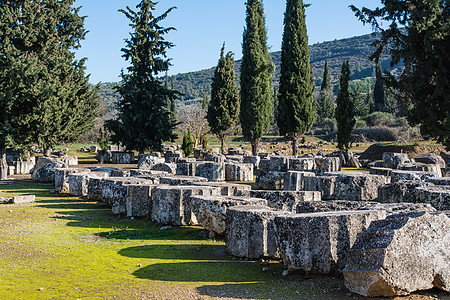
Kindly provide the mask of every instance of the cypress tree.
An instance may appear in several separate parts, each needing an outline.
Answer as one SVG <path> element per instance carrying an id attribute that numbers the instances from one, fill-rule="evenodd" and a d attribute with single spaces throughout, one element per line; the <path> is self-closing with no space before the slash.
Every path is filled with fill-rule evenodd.
<path id="1" fill-rule="evenodd" d="M 321 91 L 329 91 L 331 92 L 332 85 L 331 84 L 331 73 L 330 75 L 327 59 L 325 62 L 324 70 L 323 79 L 321 87 Z"/>
<path id="2" fill-rule="evenodd" d="M 363 95 L 361 86 L 358 83 L 352 90 L 350 95 L 354 108 L 354 113 L 356 117 L 366 117 L 369 113 L 369 107 L 366 102 L 366 97 Z"/>
<path id="3" fill-rule="evenodd" d="M 286 135 L 292 140 L 293 154 L 295 157 L 298 153 L 298 146 L 299 140 L 303 134 L 309 131 L 315 119 L 315 113 L 313 105 L 314 100 L 313 96 L 314 84 L 311 74 L 310 59 L 309 54 L 307 33 L 305 21 L 305 12 L 304 5 L 302 0 L 287 0 L 285 16 L 281 58 L 281 72 L 279 92 L 278 121 L 278 125 L 281 135 Z"/>
<path id="4" fill-rule="evenodd" d="M 221 141 L 221 152 L 224 153 L 224 145 L 226 137 L 230 128 L 235 125 L 238 119 L 239 109 L 239 92 L 236 83 L 236 77 L 234 69 L 234 55 L 231 51 L 224 55 L 225 47 L 225 43 L 221 50 L 220 58 L 213 77 L 211 95 L 211 100 L 208 107 L 207 116 L 208 123 L 211 128 L 211 132 L 218 136 Z"/>
<path id="5" fill-rule="evenodd" d="M 338 131 L 337 135 L 338 143 L 338 148 L 342 151 L 346 152 L 350 149 L 351 143 L 351 133 L 353 129 L 356 122 L 354 115 L 354 109 L 353 104 L 350 98 L 349 91 L 349 87 L 350 73 L 349 64 L 348 60 L 343 63 L 341 71 L 340 85 L 340 89 L 337 98 L 337 104 L 335 116 L 337 121 Z"/>
<path id="6" fill-rule="evenodd" d="M 264 132 L 268 130 L 272 119 L 273 105 L 273 94 L 271 73 L 273 72 L 274 68 L 267 46 L 267 37 L 264 14 L 263 5 L 261 0 L 248 0 L 246 4 L 246 27 L 243 34 L 243 41 L 242 45 L 243 53 L 240 78 L 241 87 L 240 92 L 241 100 L 240 121 L 244 138 L 251 143 L 253 155 L 257 155 L 259 142 Z"/>
<path id="7" fill-rule="evenodd" d="M 374 90 L 374 102 L 375 110 L 378 111 L 383 111 L 385 108 L 385 99 L 384 82 L 382 77 L 382 73 L 381 64 L 377 61 L 376 68 L 376 80 Z"/>
<path id="8" fill-rule="evenodd" d="M 209 95 L 207 91 L 205 91 L 202 99 L 202 109 L 208 109 L 210 101 Z"/>
<path id="9" fill-rule="evenodd" d="M 170 89 L 157 79 L 157 75 L 168 70 L 170 64 L 166 54 L 167 50 L 173 47 L 172 43 L 165 40 L 163 35 L 175 29 L 173 27 L 165 28 L 157 23 L 164 19 L 175 7 L 170 8 L 160 16 L 152 15 L 157 3 L 147 0 L 143 0 L 135 7 L 139 10 L 135 12 L 128 5 L 125 10 L 120 10 L 131 22 L 134 32 L 130 33 L 130 37 L 126 42 L 126 48 L 122 48 L 123 57 L 131 63 L 127 73 L 122 73 L 122 83 L 117 89 L 122 98 L 118 105 L 118 118 L 107 123 L 109 130 L 113 132 L 112 141 L 124 145 L 127 150 L 138 150 L 141 154 L 147 149 L 159 150 L 163 141 L 175 139 L 174 129 L 175 125 L 175 117 L 173 112 L 175 96 L 179 93 Z M 170 109 L 167 99 L 172 100 Z"/>
<path id="10" fill-rule="evenodd" d="M 183 139 L 181 148 L 185 154 L 185 157 L 189 157 L 193 152 L 194 143 L 191 132 L 190 128 L 188 128 L 188 130 L 184 136 Z"/>

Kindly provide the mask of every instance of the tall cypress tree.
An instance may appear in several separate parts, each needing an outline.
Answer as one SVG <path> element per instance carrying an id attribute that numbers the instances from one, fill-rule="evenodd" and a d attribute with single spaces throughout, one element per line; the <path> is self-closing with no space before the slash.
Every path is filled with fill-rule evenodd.
<path id="1" fill-rule="evenodd" d="M 169 69 L 169 60 L 166 55 L 167 50 L 173 47 L 172 43 L 165 40 L 163 35 L 175 29 L 173 27 L 165 28 L 157 23 L 164 19 L 175 7 L 170 8 L 160 16 L 152 15 L 157 3 L 147 0 L 143 0 L 135 7 L 139 10 L 135 12 L 127 5 L 126 10 L 120 10 L 131 22 L 134 32 L 130 33 L 130 37 L 126 42 L 126 48 L 122 48 L 123 57 L 131 63 L 127 73 L 122 73 L 122 84 L 117 89 L 122 98 L 118 106 L 118 118 L 107 123 L 108 128 L 113 132 L 112 140 L 123 145 L 129 150 L 138 150 L 141 154 L 147 149 L 159 150 L 163 141 L 176 139 L 176 135 L 174 134 L 175 122 L 173 102 L 177 92 L 168 88 L 155 76 Z M 167 102 L 168 98 L 171 102 L 170 108 Z"/>
<path id="2" fill-rule="evenodd" d="M 337 121 L 338 132 L 337 134 L 338 144 L 338 148 L 342 151 L 346 152 L 350 149 L 351 143 L 351 133 L 353 129 L 356 122 L 354 115 L 354 109 L 353 104 L 350 98 L 349 89 L 350 72 L 348 60 L 343 63 L 341 71 L 340 85 L 340 89 L 337 98 L 337 104 L 335 116 Z"/>
<path id="3" fill-rule="evenodd" d="M 311 75 L 310 58 L 309 54 L 307 33 L 305 21 L 305 12 L 304 5 L 302 0 L 287 0 L 285 16 L 281 58 L 281 72 L 279 93 L 278 120 L 278 126 L 281 134 L 286 135 L 292 140 L 293 154 L 295 157 L 298 153 L 298 145 L 300 137 L 305 133 L 309 131 L 316 117 L 313 105 L 314 99 L 313 100 L 314 83 Z"/>
<path id="4" fill-rule="evenodd" d="M 378 111 L 383 111 L 385 108 L 385 99 L 384 82 L 382 74 L 382 70 L 381 65 L 378 61 L 376 67 L 376 81 L 374 89 L 374 102 L 375 110 Z"/>
<path id="5" fill-rule="evenodd" d="M 243 34 L 243 54 L 240 78 L 241 88 L 240 92 L 241 100 L 240 120 L 244 138 L 251 143 L 253 155 L 257 155 L 259 142 L 264 132 L 268 130 L 272 118 L 273 106 L 273 94 L 271 73 L 273 72 L 274 68 L 267 46 L 267 37 L 264 14 L 263 5 L 261 0 L 248 0 L 246 4 L 246 27 Z"/>
<path id="6" fill-rule="evenodd" d="M 207 118 L 209 124 L 211 128 L 211 132 L 217 135 L 221 141 L 221 152 L 224 153 L 224 145 L 227 132 L 238 120 L 239 108 L 239 92 L 236 83 L 236 76 L 234 70 L 234 55 L 231 51 L 224 55 L 225 47 L 225 43 L 222 48 L 218 65 L 215 70 L 212 85 L 211 96 L 211 100 L 208 107 Z"/>
<path id="7" fill-rule="evenodd" d="M 335 107 L 333 100 L 333 94 L 331 80 L 331 75 L 329 71 L 327 60 L 324 67 L 324 71 L 320 94 L 317 100 L 317 118 L 319 122 L 323 122 L 326 119 L 334 117 Z"/>
<path id="8" fill-rule="evenodd" d="M 323 79 L 321 87 L 321 91 L 331 91 L 332 86 L 331 85 L 331 73 L 330 75 L 327 59 L 325 62 L 324 70 Z"/>

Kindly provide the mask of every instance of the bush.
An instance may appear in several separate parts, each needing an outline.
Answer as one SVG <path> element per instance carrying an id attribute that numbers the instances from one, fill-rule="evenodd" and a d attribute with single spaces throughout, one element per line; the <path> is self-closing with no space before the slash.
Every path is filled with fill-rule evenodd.
<path id="1" fill-rule="evenodd" d="M 397 120 L 392 114 L 384 112 L 375 112 L 362 119 L 366 121 L 368 127 L 369 126 L 377 126 L 392 127 L 399 126 L 395 124 Z"/>
<path id="2" fill-rule="evenodd" d="M 371 141 L 379 142 L 388 141 L 397 141 L 398 138 L 396 133 L 391 129 L 384 127 L 373 127 L 369 128 L 361 128 L 355 129 L 352 131 L 352 135 L 360 135 L 364 136 L 366 140 Z"/>
<path id="3" fill-rule="evenodd" d="M 355 126 L 355 128 L 363 128 L 367 127 L 367 122 L 364 120 L 357 120 Z"/>

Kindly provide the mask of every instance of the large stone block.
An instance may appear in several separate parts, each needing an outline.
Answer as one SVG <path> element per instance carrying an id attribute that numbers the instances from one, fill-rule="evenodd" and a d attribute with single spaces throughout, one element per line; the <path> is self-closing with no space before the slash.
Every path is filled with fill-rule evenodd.
<path id="1" fill-rule="evenodd" d="M 418 187 L 429 186 L 432 184 L 419 181 L 396 181 L 398 182 L 391 183 L 384 186 L 380 186 L 378 189 L 378 197 L 377 201 L 384 203 L 395 203 L 404 202 L 415 203 L 416 199 L 415 190 Z"/>
<path id="2" fill-rule="evenodd" d="M 210 181 L 225 181 L 225 163 L 219 163 L 207 162 L 205 163 L 199 163 L 196 168 L 196 172 L 195 175 L 198 176 L 207 178 Z"/>
<path id="3" fill-rule="evenodd" d="M 344 270 L 345 284 L 352 292 L 371 297 L 390 297 L 400 295 L 407 295 L 418 290 L 426 290 L 435 287 L 450 292 L 450 219 L 444 214 L 430 214 L 426 213 L 417 215 L 395 215 L 380 221 L 374 221 L 368 229 L 359 234 L 348 255 L 347 264 Z"/>
<path id="4" fill-rule="evenodd" d="M 425 187 L 417 187 L 414 192 L 415 194 L 415 202 L 422 203 L 426 203 L 430 204 L 438 210 L 443 211 L 450 210 L 450 186 L 429 186 Z"/>
<path id="5" fill-rule="evenodd" d="M 266 257 L 276 258 L 279 256 L 276 238 L 276 233 L 274 223 L 275 216 L 286 213 L 277 211 L 264 206 L 254 206 L 247 205 L 241 206 L 228 207 L 226 221 L 226 248 L 229 253 L 234 256 L 255 259 Z"/>
<path id="6" fill-rule="evenodd" d="M 228 181 L 235 181 L 240 182 L 253 181 L 253 165 L 251 164 L 237 163 L 225 163 L 225 180 Z"/>
<path id="7" fill-rule="evenodd" d="M 408 163 L 402 164 L 398 166 L 398 169 L 408 171 L 422 171 L 436 174 L 436 177 L 442 177 L 442 174 L 441 169 L 438 165 L 432 164 L 426 164 L 418 162 L 413 162 L 415 163 Z"/>
<path id="8" fill-rule="evenodd" d="M 305 190 L 305 178 L 308 177 L 314 177 L 315 173 L 311 172 L 293 171 L 289 171 L 285 173 L 284 186 L 284 190 L 299 191 Z"/>
<path id="9" fill-rule="evenodd" d="M 18 160 L 13 162 L 13 166 L 15 166 L 15 174 L 19 175 L 28 174 L 32 171 L 35 165 L 35 161 L 26 161 Z"/>
<path id="10" fill-rule="evenodd" d="M 394 170 L 390 172 L 391 182 L 406 181 L 404 180 L 411 181 L 424 181 L 429 178 L 434 177 L 438 177 L 438 174 L 436 173 L 421 171 L 412 171 L 398 170 Z"/>
<path id="11" fill-rule="evenodd" d="M 317 175 L 323 175 L 324 173 L 331 172 L 337 172 L 341 170 L 341 159 L 338 157 L 316 157 L 314 158 L 315 162 L 315 171 Z"/>
<path id="12" fill-rule="evenodd" d="M 93 201 L 101 201 L 102 199 L 102 181 L 104 178 L 100 177 L 92 177 L 90 176 L 88 180 L 88 194 L 87 196 L 88 200 Z M 106 178 L 110 176 L 106 176 L 105 179 Z"/>
<path id="13" fill-rule="evenodd" d="M 162 184 L 175 186 L 180 185 L 192 185 L 195 183 L 203 183 L 208 181 L 207 179 L 203 177 L 193 176 L 169 176 L 167 177 L 161 177 L 159 181 L 161 185 Z"/>
<path id="14" fill-rule="evenodd" d="M 187 176 L 195 176 L 196 172 L 196 168 L 199 163 L 197 162 L 182 162 L 184 163 L 178 162 L 176 166 L 176 175 Z"/>
<path id="15" fill-rule="evenodd" d="M 386 168 L 395 169 L 397 169 L 399 165 L 406 163 L 410 163 L 411 162 L 407 154 L 408 153 L 400 153 L 386 152 L 382 154 L 382 159 Z"/>
<path id="16" fill-rule="evenodd" d="M 304 186 L 304 190 L 309 191 L 319 191 L 323 200 L 330 200 L 335 199 L 335 192 L 336 176 L 303 176 Z"/>
<path id="17" fill-rule="evenodd" d="M 167 151 L 164 156 L 166 164 L 167 163 L 177 163 L 177 162 L 181 157 L 182 159 L 182 152 L 180 151 L 174 150 L 176 151 Z"/>
<path id="18" fill-rule="evenodd" d="M 369 173 L 369 174 L 376 175 L 390 176 L 390 175 L 393 170 L 393 169 L 381 167 L 371 167 Z"/>
<path id="19" fill-rule="evenodd" d="M 193 185 L 206 186 L 214 187 L 218 189 L 218 195 L 225 196 L 250 196 L 251 186 L 246 184 L 241 184 L 225 182 L 194 182 Z"/>
<path id="20" fill-rule="evenodd" d="M 133 177 L 110 177 L 105 179 L 101 181 L 101 186 L 102 194 L 101 198 L 103 202 L 110 204 L 112 208 L 112 212 L 115 214 L 120 214 L 125 215 L 127 212 L 126 203 L 127 189 L 127 185 L 132 184 L 152 184 L 152 183 L 144 179 Z"/>
<path id="21" fill-rule="evenodd" d="M 165 158 L 157 157 L 159 156 L 149 155 L 144 155 L 138 162 L 138 169 L 143 170 L 151 170 L 154 165 L 165 163 Z"/>
<path id="22" fill-rule="evenodd" d="M 111 177 L 131 177 L 131 169 L 119 169 L 115 170 L 112 170 L 110 176 Z"/>
<path id="23" fill-rule="evenodd" d="M 108 173 L 104 172 L 82 172 L 80 173 L 73 173 L 68 175 L 69 191 L 70 194 L 76 196 L 81 197 L 86 196 L 88 195 L 89 183 L 90 178 L 105 178 L 109 177 Z"/>
<path id="24" fill-rule="evenodd" d="M 244 156 L 242 155 L 225 155 L 225 163 L 243 163 L 244 161 Z"/>
<path id="25" fill-rule="evenodd" d="M 258 169 L 259 167 L 260 160 L 261 160 L 259 156 L 245 156 L 243 162 L 245 163 L 249 163 L 253 164 L 254 168 L 254 169 Z"/>
<path id="26" fill-rule="evenodd" d="M 373 200 L 378 198 L 378 187 L 383 186 L 390 183 L 390 178 L 385 176 L 380 175 L 360 174 L 339 174 L 336 179 L 335 190 L 335 198 L 339 199 L 357 201 L 368 201 Z"/>
<path id="27" fill-rule="evenodd" d="M 64 168 L 68 166 L 65 164 L 57 159 L 46 157 L 39 157 L 34 168 L 32 175 L 32 179 L 38 182 L 45 183 L 54 183 L 54 179 L 55 169 L 58 168 Z"/>
<path id="28" fill-rule="evenodd" d="M 434 177 L 436 178 L 431 177 L 426 179 L 426 182 L 429 182 L 435 185 L 450 186 L 450 177 Z"/>
<path id="29" fill-rule="evenodd" d="M 152 221 L 159 224 L 168 225 L 175 225 L 179 226 L 184 225 L 196 225 L 197 221 L 195 217 L 192 213 L 193 207 L 192 200 L 192 196 L 201 195 L 213 195 L 218 194 L 217 188 L 202 186 L 162 186 L 154 189 L 152 192 L 152 200 L 153 204 L 152 209 Z"/>
<path id="30" fill-rule="evenodd" d="M 288 163 L 288 170 L 295 171 L 313 171 L 315 168 L 315 159 L 313 158 L 289 158 Z"/>
<path id="31" fill-rule="evenodd" d="M 292 212 L 296 212 L 296 208 L 298 204 L 302 202 L 317 201 L 321 201 L 321 196 L 320 192 L 312 191 L 278 191 L 256 190 L 250 191 L 250 196 L 256 198 L 266 199 L 270 208 L 276 209 L 281 211 Z"/>
<path id="32" fill-rule="evenodd" d="M 237 197 L 213 196 L 191 196 L 192 210 L 198 222 L 198 224 L 213 233 L 220 235 L 225 234 L 226 226 L 226 220 L 227 210 L 229 207 L 241 205 L 258 205 L 267 206 L 267 200 L 255 198 Z"/>
<path id="33" fill-rule="evenodd" d="M 437 155 L 433 153 L 428 153 L 416 157 L 415 160 L 417 162 L 427 164 L 437 165 L 439 169 L 440 168 L 446 168 L 446 164 L 447 165 L 445 161 L 442 157 Z"/>
<path id="34" fill-rule="evenodd" d="M 151 170 L 160 171 L 168 173 L 175 176 L 177 167 L 175 163 L 159 163 L 161 164 L 156 164 L 151 167 Z"/>
<path id="35" fill-rule="evenodd" d="M 255 184 L 255 188 L 259 190 L 282 190 L 284 187 L 284 181 L 286 172 L 280 172 L 264 171 L 261 167 L 257 172 L 257 174 Z"/>
<path id="36" fill-rule="evenodd" d="M 111 160 L 113 164 L 131 164 L 134 160 L 134 153 L 132 152 L 112 152 L 112 156 Z"/>
<path id="37" fill-rule="evenodd" d="M 55 171 L 54 178 L 55 190 L 56 192 L 65 193 L 69 193 L 69 184 L 68 175 L 70 174 L 82 172 L 90 172 L 90 170 L 85 168 L 56 168 Z"/>
<path id="38" fill-rule="evenodd" d="M 126 209 L 127 217 L 147 217 L 151 216 L 152 204 L 152 190 L 159 186 L 158 185 L 146 184 L 129 184 L 131 185 L 126 185 L 127 189 L 126 200 Z"/>
<path id="39" fill-rule="evenodd" d="M 320 273 L 325 274 L 338 273 L 345 267 L 347 252 L 354 243 L 358 234 L 368 227 L 372 221 L 384 219 L 386 215 L 381 211 L 341 211 L 337 212 L 327 212 L 304 214 L 297 214 L 278 216 L 275 217 L 275 222 L 280 253 L 286 267 L 291 270 L 299 270 L 309 273 Z"/>
<path id="40" fill-rule="evenodd" d="M 225 155 L 224 155 L 217 153 L 207 153 L 205 156 L 205 161 L 207 161 L 217 163 L 224 163 L 226 158 Z"/>

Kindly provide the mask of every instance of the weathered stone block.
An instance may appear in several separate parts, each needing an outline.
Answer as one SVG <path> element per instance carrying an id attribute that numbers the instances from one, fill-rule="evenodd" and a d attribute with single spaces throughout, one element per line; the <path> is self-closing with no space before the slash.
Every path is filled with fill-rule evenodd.
<path id="1" fill-rule="evenodd" d="M 253 165 L 251 164 L 237 163 L 225 163 L 225 180 L 228 181 L 236 181 L 238 182 L 253 181 Z"/>
<path id="2" fill-rule="evenodd" d="M 278 240 L 278 244 L 283 262 L 290 270 L 300 270 L 309 273 L 320 273 L 327 274 L 340 272 L 345 267 L 347 252 L 354 244 L 357 235 L 369 226 L 371 222 L 377 220 L 385 218 L 385 213 L 381 211 L 342 211 L 338 212 L 328 212 L 305 214 L 297 214 L 278 216 L 275 217 L 275 221 Z"/>
<path id="3" fill-rule="evenodd" d="M 132 152 L 112 152 L 112 156 L 111 160 L 113 164 L 131 164 L 134 160 L 134 153 Z"/>
<path id="4" fill-rule="evenodd" d="M 129 184 L 131 185 L 126 185 L 127 189 L 126 202 L 126 207 L 127 217 L 147 217 L 151 216 L 152 204 L 152 195 L 151 197 L 152 190 L 159 186 L 155 185 L 149 184 L 138 184 L 140 185 L 133 184 Z"/>
<path id="5" fill-rule="evenodd" d="M 368 229 L 359 234 L 348 255 L 346 267 L 343 271 L 347 288 L 352 292 L 371 297 L 406 295 L 418 290 L 426 290 L 435 287 L 450 292 L 450 219 L 444 214 L 430 214 L 426 213 L 417 215 L 395 215 L 384 220 L 374 221 Z"/>
<path id="6" fill-rule="evenodd" d="M 131 177 L 131 170 L 123 169 L 118 169 L 116 170 L 112 170 L 110 176 L 111 177 Z"/>
<path id="7" fill-rule="evenodd" d="M 205 156 L 205 161 L 207 161 L 217 163 L 224 163 L 226 158 L 224 155 L 217 153 L 207 153 Z"/>
<path id="8" fill-rule="evenodd" d="M 304 176 L 303 178 L 304 186 L 304 190 L 309 191 L 319 191 L 323 200 L 330 200 L 335 199 L 335 194 L 334 196 L 335 190 L 336 176 Z"/>
<path id="9" fill-rule="evenodd" d="M 87 196 L 88 200 L 93 201 L 101 201 L 102 199 L 102 181 L 105 177 L 106 178 L 110 176 L 102 177 L 93 177 L 89 176 L 88 183 L 88 194 Z"/>
<path id="10" fill-rule="evenodd" d="M 168 225 L 194 225 L 198 223 L 195 217 L 192 213 L 193 207 L 192 196 L 199 195 L 213 195 L 218 193 L 216 188 L 212 187 L 196 186 L 162 186 L 154 189 L 152 192 L 152 200 L 153 204 L 152 209 L 152 221 L 153 221 L 159 224 Z"/>
<path id="11" fill-rule="evenodd" d="M 259 168 L 260 159 L 261 160 L 259 156 L 245 156 L 243 162 L 244 163 L 249 163 L 253 164 L 255 170 Z"/>
<path id="12" fill-rule="evenodd" d="M 336 179 L 335 190 L 335 198 L 340 199 L 356 201 L 362 201 L 373 200 L 378 198 L 378 187 L 383 186 L 390 183 L 390 178 L 385 176 L 378 175 L 362 174 L 339 174 Z"/>
<path id="13" fill-rule="evenodd" d="M 276 209 L 281 211 L 292 212 L 296 212 L 296 206 L 302 202 L 317 201 L 321 201 L 321 196 L 320 192 L 312 191 L 273 191 L 257 190 L 253 190 L 249 192 L 251 197 L 256 198 L 266 199 L 270 208 Z"/>
<path id="14" fill-rule="evenodd" d="M 22 195 L 20 196 L 14 196 L 12 199 L 11 203 L 14 204 L 22 204 L 31 203 L 35 202 L 36 195 Z"/>
<path id="15" fill-rule="evenodd" d="M 378 189 L 378 197 L 377 201 L 384 203 L 395 203 L 404 202 L 415 203 L 416 201 L 415 189 L 418 187 L 428 186 L 432 184 L 419 181 L 396 181 L 398 182 L 391 183 L 384 186 L 380 186 Z"/>
<path id="16" fill-rule="evenodd" d="M 429 203 L 438 210 L 443 211 L 450 210 L 450 186 L 428 186 L 426 187 L 417 187 L 414 192 L 415 196 L 415 202 L 422 203 Z"/>
<path id="17" fill-rule="evenodd" d="M 286 213 L 277 211 L 264 206 L 252 206 L 247 205 L 241 206 L 228 207 L 226 221 L 226 248 L 229 253 L 234 256 L 256 259 L 263 257 L 277 258 L 279 255 L 276 240 L 276 233 L 274 223 L 275 216 Z"/>
<path id="18" fill-rule="evenodd" d="M 397 169 L 399 165 L 406 163 L 410 163 L 411 162 L 407 154 L 408 153 L 400 153 L 386 152 L 382 154 L 382 159 L 386 168 L 395 169 Z"/>
<path id="19" fill-rule="evenodd" d="M 233 148 L 228 148 L 228 155 L 233 156 L 240 155 L 241 157 L 244 153 L 244 150 L 242 148 L 238 147 L 231 147 Z"/>
<path id="20" fill-rule="evenodd" d="M 431 177 L 426 179 L 426 182 L 429 182 L 435 185 L 450 186 L 450 177 Z"/>
<path id="21" fill-rule="evenodd" d="M 225 163 L 219 163 L 208 162 L 204 163 L 199 163 L 196 168 L 196 172 L 195 175 L 197 176 L 204 177 L 208 179 L 208 181 L 225 181 Z"/>
<path id="22" fill-rule="evenodd" d="M 225 158 L 226 156 L 225 161 L 225 163 L 243 163 L 244 159 L 245 158 L 241 155 L 226 155 Z"/>
<path id="23" fill-rule="evenodd" d="M 391 181 L 391 182 L 406 181 L 404 180 L 413 181 L 424 181 L 428 178 L 432 177 L 436 177 L 439 176 L 435 173 L 422 171 L 412 171 L 398 170 L 394 170 L 390 173 Z"/>
<path id="24" fill-rule="evenodd" d="M 288 163 L 288 169 L 292 171 L 313 171 L 315 168 L 315 159 L 313 158 L 289 158 Z"/>
<path id="25" fill-rule="evenodd" d="M 84 172 L 90 172 L 90 170 L 85 168 L 57 168 L 55 169 L 54 178 L 55 190 L 56 192 L 65 193 L 69 193 L 69 184 L 68 175 L 70 174 Z"/>
<path id="26" fill-rule="evenodd" d="M 177 167 L 175 163 L 162 163 L 160 164 L 156 164 L 151 167 L 151 170 L 160 171 L 168 173 L 173 175 L 176 174 L 176 169 Z"/>
<path id="27" fill-rule="evenodd" d="M 315 171 L 317 175 L 322 175 L 327 172 L 336 172 L 341 170 L 341 159 L 338 157 L 315 157 Z"/>
<path id="28" fill-rule="evenodd" d="M 390 175 L 393 170 L 394 169 L 387 168 L 375 167 L 371 167 L 369 173 L 373 175 L 377 175 L 390 176 Z"/>
<path id="29" fill-rule="evenodd" d="M 32 176 L 32 179 L 42 183 L 54 183 L 54 177 L 55 169 L 58 168 L 63 168 L 68 166 L 64 164 L 64 163 L 58 160 L 53 158 L 43 157 L 39 157 L 37 160 Z"/>
<path id="30" fill-rule="evenodd" d="M 35 162 L 33 161 L 27 161 L 17 160 L 19 161 L 14 161 L 13 164 L 15 167 L 15 174 L 21 175 L 24 174 L 29 174 L 30 172 L 34 167 L 35 166 Z"/>
<path id="31" fill-rule="evenodd" d="M 214 187 L 218 189 L 218 195 L 225 196 L 240 196 L 249 197 L 250 195 L 251 186 L 250 185 L 225 182 L 194 182 L 193 185 L 206 186 Z"/>
<path id="32" fill-rule="evenodd" d="M 193 183 L 197 183 L 201 182 L 201 183 L 209 181 L 207 179 L 203 177 L 193 176 L 170 176 L 168 177 L 161 177 L 159 181 L 161 185 L 162 184 L 170 185 L 174 186 L 181 185 L 192 185 Z"/>
<path id="33" fill-rule="evenodd" d="M 182 152 L 180 151 L 167 151 L 164 156 L 166 164 L 167 163 L 177 163 L 178 159 L 182 158 Z"/>
<path id="34" fill-rule="evenodd" d="M 76 196 L 80 197 L 89 195 L 88 194 L 89 184 L 89 178 L 93 177 L 100 178 L 105 178 L 109 177 L 108 173 L 104 172 L 82 172 L 78 173 L 73 173 L 68 175 L 69 191 L 70 194 Z"/>
<path id="35" fill-rule="evenodd" d="M 267 206 L 267 201 L 263 199 L 239 197 L 211 196 L 191 196 L 192 210 L 198 222 L 198 224 L 213 233 L 223 235 L 226 229 L 226 221 L 227 209 L 232 206 L 245 205 L 258 205 Z"/>
<path id="36" fill-rule="evenodd" d="M 284 186 L 284 190 L 299 191 L 305 190 L 305 177 L 314 177 L 316 173 L 310 172 L 293 171 L 289 171 L 285 173 Z"/>
<path id="37" fill-rule="evenodd" d="M 447 165 L 445 161 L 442 157 L 437 155 L 433 153 L 428 153 L 416 157 L 415 160 L 417 162 L 427 164 L 437 165 L 439 169 L 440 168 L 446 168 L 446 164 Z"/>
<path id="38" fill-rule="evenodd" d="M 186 162 L 182 163 L 178 162 L 176 166 L 176 175 L 189 176 L 195 176 L 196 172 L 196 168 L 199 163 L 197 162 Z"/>
<path id="39" fill-rule="evenodd" d="M 402 170 L 411 171 L 423 171 L 431 173 L 435 173 L 438 177 L 442 177 L 441 169 L 438 165 L 430 164 L 426 164 L 418 162 L 413 162 L 415 163 L 410 163 L 402 164 L 398 166 L 398 169 Z"/>
<path id="40" fill-rule="evenodd" d="M 144 155 L 138 162 L 138 169 L 143 170 L 151 170 L 154 165 L 165 163 L 165 158 L 163 158 L 151 155 Z"/>
<path id="41" fill-rule="evenodd" d="M 260 168 L 257 172 L 257 174 L 255 184 L 255 188 L 259 190 L 282 190 L 284 186 L 284 181 L 286 172 L 278 172 L 264 171 L 264 170 Z"/>

